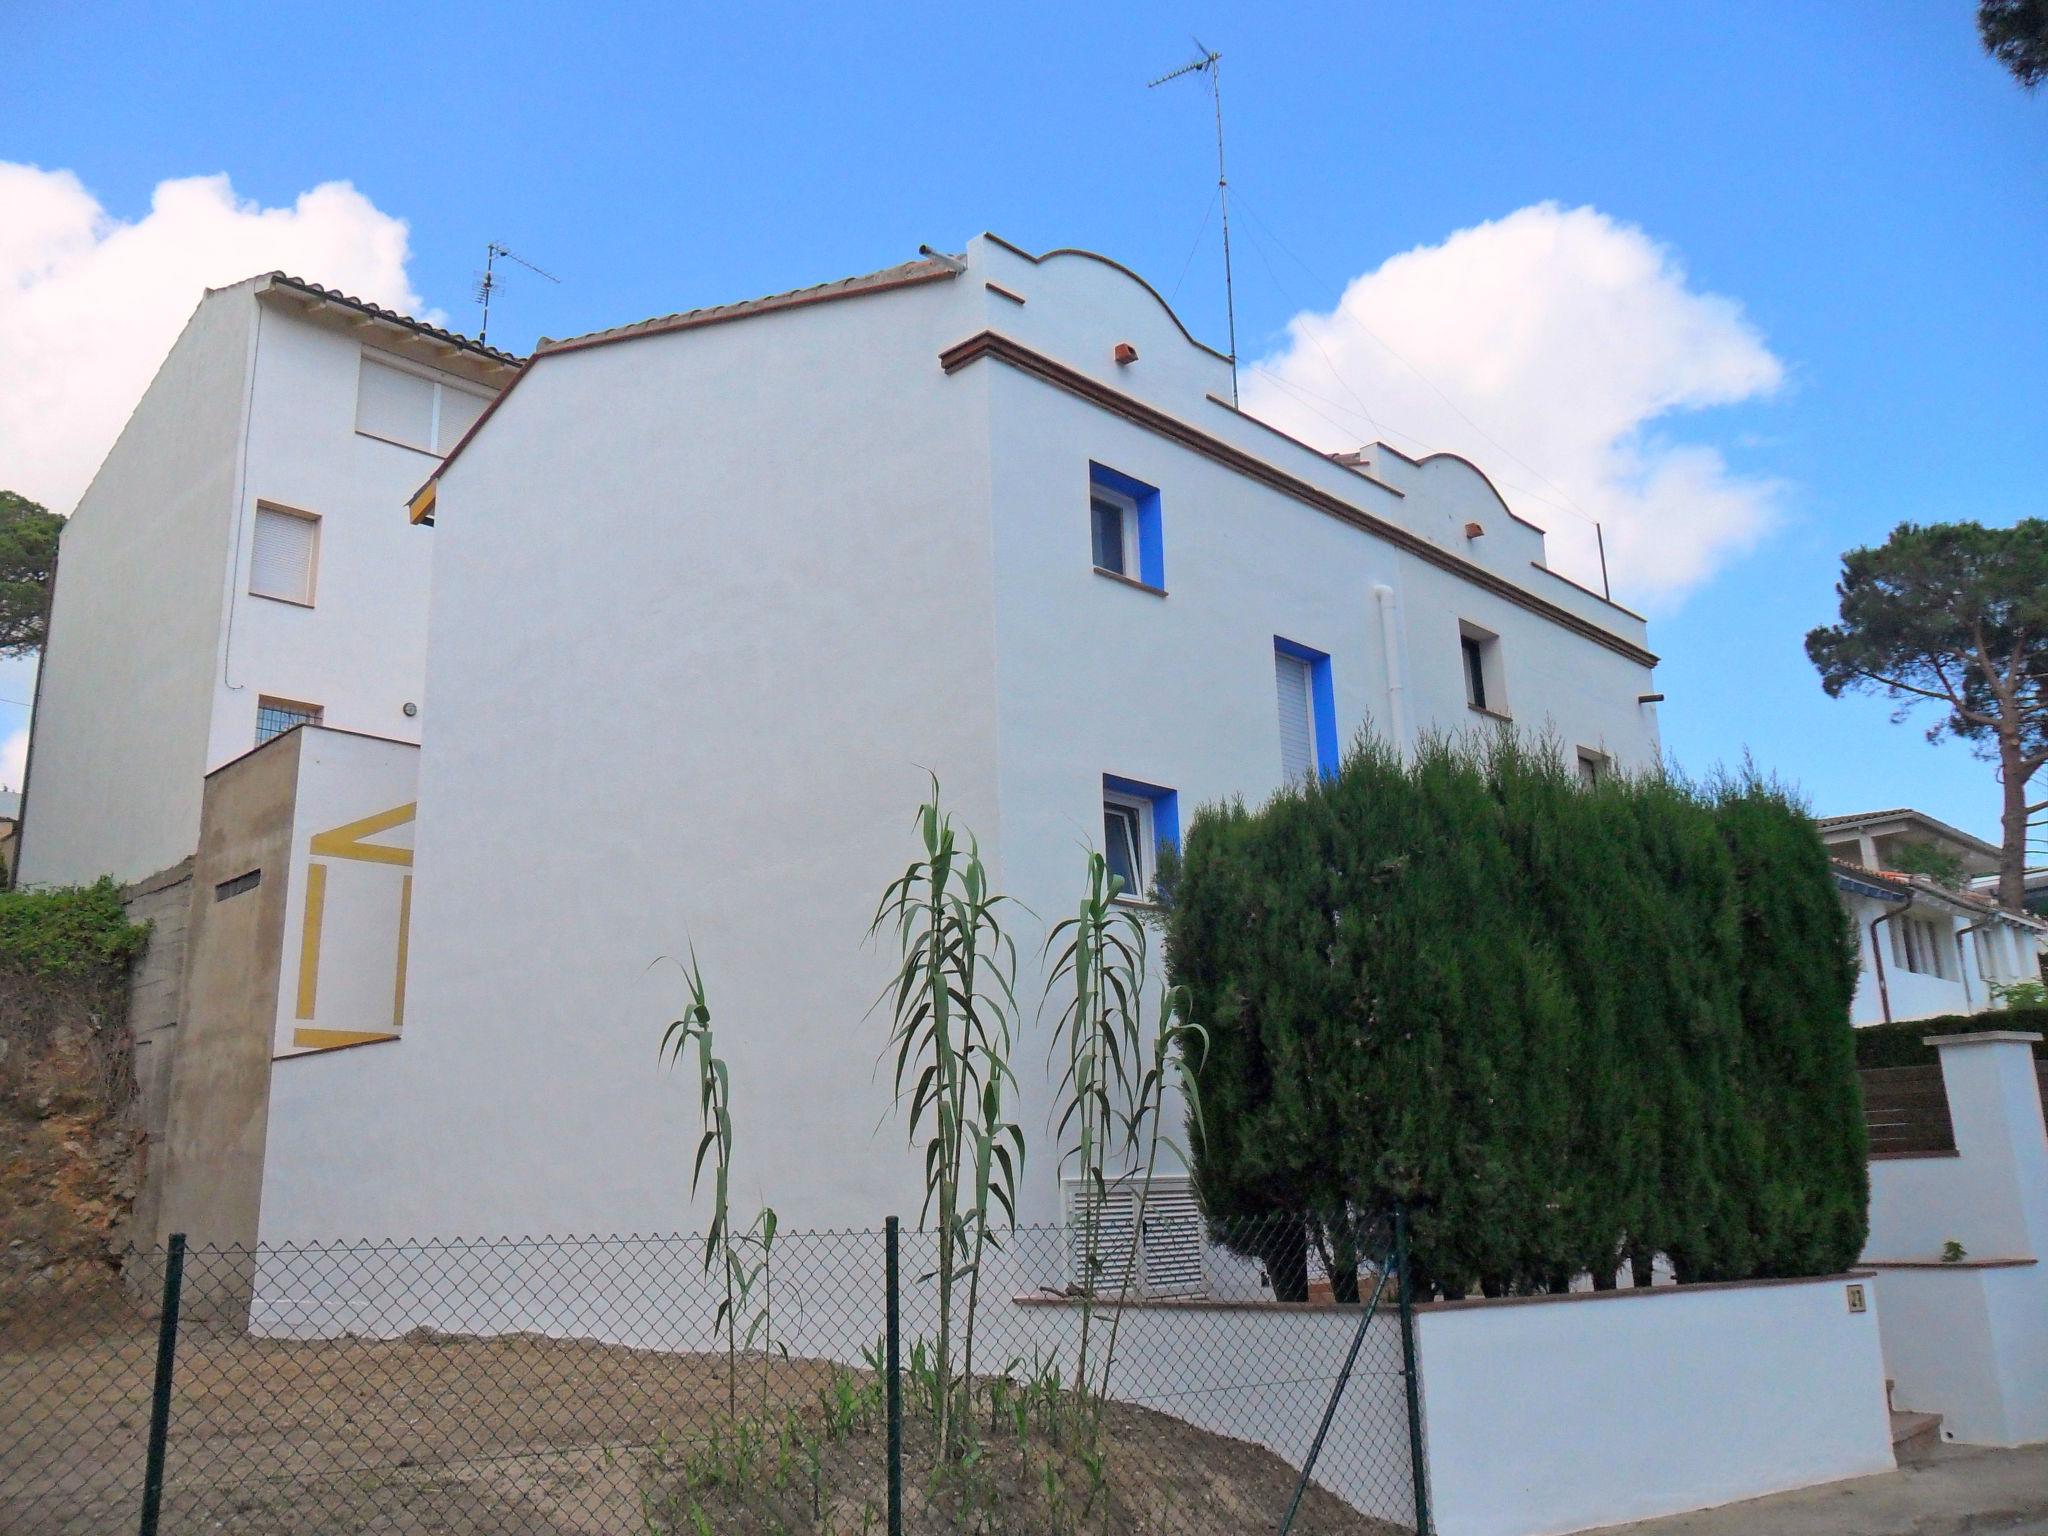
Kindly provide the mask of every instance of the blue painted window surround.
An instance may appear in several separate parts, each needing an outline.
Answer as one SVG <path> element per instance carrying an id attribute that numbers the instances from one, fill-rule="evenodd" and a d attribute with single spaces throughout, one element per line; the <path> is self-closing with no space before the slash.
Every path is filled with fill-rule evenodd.
<path id="1" fill-rule="evenodd" d="M 1094 566 L 1163 591 L 1165 587 L 1160 490 L 1119 471 L 1091 461 L 1090 484 L 1092 550 Z"/>
<path id="2" fill-rule="evenodd" d="M 1105 773 L 1103 779 L 1104 852 L 1110 873 L 1121 881 L 1123 894 L 1130 899 L 1149 900 L 1158 848 L 1163 844 L 1179 848 L 1180 836 L 1177 793 L 1172 789 Z"/>
<path id="3" fill-rule="evenodd" d="M 1281 741 L 1283 777 L 1293 783 L 1313 772 L 1327 778 L 1336 775 L 1339 759 L 1331 662 L 1329 654 L 1276 635 L 1274 643 L 1276 691 Z"/>

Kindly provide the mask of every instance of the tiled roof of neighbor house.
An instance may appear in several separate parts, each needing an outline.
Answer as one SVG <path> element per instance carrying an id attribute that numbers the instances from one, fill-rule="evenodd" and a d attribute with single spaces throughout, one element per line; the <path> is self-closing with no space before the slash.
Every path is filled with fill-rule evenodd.
<path id="1" fill-rule="evenodd" d="M 535 356 L 708 324 L 843 297 L 876 292 L 923 281 L 956 276 L 959 269 L 954 260 L 924 257 L 868 273 L 745 301 L 678 312 L 568 338 L 543 340 L 536 348 Z"/>
<path id="2" fill-rule="evenodd" d="M 512 367 L 519 367 L 523 360 L 518 356 L 465 336 L 341 292 L 280 271 L 273 271 L 269 275 L 272 281 L 327 301 L 339 304 L 479 355 L 492 358 Z"/>
<path id="3" fill-rule="evenodd" d="M 1869 870 L 1845 860 L 1830 857 L 1829 861 L 1838 885 L 1881 899 L 1904 901 L 1910 897 L 1910 883 L 1903 878 L 1880 871 Z"/>

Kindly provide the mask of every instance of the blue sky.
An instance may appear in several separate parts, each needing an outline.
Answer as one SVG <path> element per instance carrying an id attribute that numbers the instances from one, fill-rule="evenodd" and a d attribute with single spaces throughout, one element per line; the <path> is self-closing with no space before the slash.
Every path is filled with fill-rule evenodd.
<path id="1" fill-rule="evenodd" d="M 1153 278 L 1199 335 L 1223 341 L 1207 98 L 1196 84 L 1147 93 L 1143 82 L 1189 55 L 1191 32 L 1223 52 L 1233 186 L 1240 193 L 1239 350 L 1250 359 L 1283 351 L 1289 319 L 1395 255 L 1546 202 L 1591 209 L 1655 242 L 1692 292 L 1728 298 L 1783 372 L 1777 387 L 1645 422 L 1643 441 L 1715 448 L 1732 477 L 1769 488 L 1770 529 L 1716 557 L 1714 574 L 1667 590 L 1617 572 L 1617 598 L 1651 602 L 1667 748 L 1692 769 L 1751 753 L 1830 810 L 1910 802 L 1989 836 L 1998 804 L 1989 771 L 1954 744 L 1932 749 L 1877 701 L 1827 701 L 1799 649 L 1804 629 L 1829 618 L 1837 554 L 1906 518 L 2005 521 L 2048 511 L 2048 377 L 2038 280 L 2048 251 L 2048 92 L 2031 100 L 1977 51 L 1969 3 L 1601 5 L 1079 6 L 913 8 L 421 6 L 8 7 L 0 16 L 0 68 L 9 108 L 0 159 L 73 172 L 114 220 L 141 219 L 162 180 L 226 172 L 238 197 L 277 208 L 334 179 L 410 225 L 412 291 L 472 331 L 467 289 L 492 237 L 561 274 L 559 288 L 514 273 L 491 337 L 507 345 L 864 271 L 990 228 L 1027 245 L 1097 248 Z M 1512 455 L 1548 471 L 1545 451 L 1473 401 L 1468 413 Z M 1408 337 L 1401 350 L 1433 376 L 1428 348 Z"/>

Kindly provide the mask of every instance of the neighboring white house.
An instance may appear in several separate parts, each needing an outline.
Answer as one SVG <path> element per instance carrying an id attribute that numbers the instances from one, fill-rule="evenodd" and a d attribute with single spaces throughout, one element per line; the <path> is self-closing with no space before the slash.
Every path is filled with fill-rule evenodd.
<path id="1" fill-rule="evenodd" d="M 1056 1219 L 1064 1196 L 1053 1136 L 1052 1009 L 1037 1018 L 1043 935 L 1079 898 L 1088 847 L 1104 847 L 1144 891 L 1156 849 L 1198 807 L 1329 767 L 1356 732 L 1550 731 L 1589 773 L 1658 761 L 1652 670 L 1642 619 L 1546 568 L 1543 541 L 1464 459 L 1367 450 L 1362 467 L 1341 464 L 1232 407 L 1228 359 L 1191 338 L 1151 287 L 1112 260 L 1077 250 L 1034 256 L 989 235 L 966 250 L 799 292 L 546 344 L 412 504 L 437 541 L 416 822 L 408 827 L 410 943 L 390 1041 L 286 1053 L 270 1064 L 259 1234 L 265 1242 L 347 1235 L 678 1230 L 702 1221 L 687 1196 L 698 1109 L 692 1086 L 656 1066 L 656 1041 L 681 1004 L 672 958 L 695 946 L 731 1074 L 738 1203 L 772 1202 L 787 1229 L 917 1217 L 920 1163 L 893 1108 L 883 1020 L 868 1013 L 892 967 L 887 942 L 862 944 L 880 891 L 915 855 L 912 813 L 932 771 L 1013 908 L 1027 1021 L 1016 1049 L 1028 1158 L 1020 1217 Z M 279 995 L 298 994 L 289 937 Z"/>
<path id="2" fill-rule="evenodd" d="M 1928 849 L 1950 860 L 1965 880 L 1997 869 L 1998 851 L 1993 845 L 1917 811 L 1898 809 L 1823 817 L 1818 824 L 1835 867 L 1836 882 L 1855 927 L 1861 968 L 1851 1022 L 1864 1025 L 1976 1012 L 2000 1005 L 1994 988 L 2041 979 L 2040 957 L 2048 942 L 2048 922 L 1998 905 L 1988 892 L 1965 885 L 1958 888 L 1906 868 Z"/>
<path id="3" fill-rule="evenodd" d="M 275 272 L 206 293 L 64 528 L 49 632 L 37 683 L 18 875 L 27 884 L 140 878 L 179 862 L 197 847 L 203 775 L 300 720 L 415 741 L 423 692 L 427 592 L 433 537 L 391 513 L 517 371 L 518 359 L 439 329 Z"/>

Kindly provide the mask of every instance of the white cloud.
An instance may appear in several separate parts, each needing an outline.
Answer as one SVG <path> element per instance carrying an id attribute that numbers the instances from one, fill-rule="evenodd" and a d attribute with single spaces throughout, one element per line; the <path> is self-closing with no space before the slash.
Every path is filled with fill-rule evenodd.
<path id="1" fill-rule="evenodd" d="M 1756 399 L 1779 387 L 1785 370 L 1734 300 L 1693 290 L 1674 255 L 1640 230 L 1592 209 L 1544 203 L 1402 254 L 1348 284 L 1335 313 L 1303 313 L 1289 323 L 1287 345 L 1243 374 L 1245 408 L 1321 447 L 1338 450 L 1380 437 L 1405 452 L 1454 450 L 1487 469 L 1517 512 L 1548 529 L 1551 564 L 1597 587 L 1598 563 L 1591 526 L 1570 507 L 1602 522 L 1617 596 L 1667 606 L 1759 539 L 1776 519 L 1777 483 L 1735 471 L 1713 445 L 1676 442 L 1657 427 L 1673 413 Z"/>
<path id="2" fill-rule="evenodd" d="M 71 172 L 0 161 L 0 452 L 0 483 L 68 514 L 206 288 L 279 268 L 407 312 L 422 313 L 407 275 L 408 226 L 381 211 L 346 182 L 328 182 L 299 195 L 291 207 L 265 208 L 237 198 L 225 174 L 159 182 L 147 214 L 129 223 L 112 217 Z"/>

